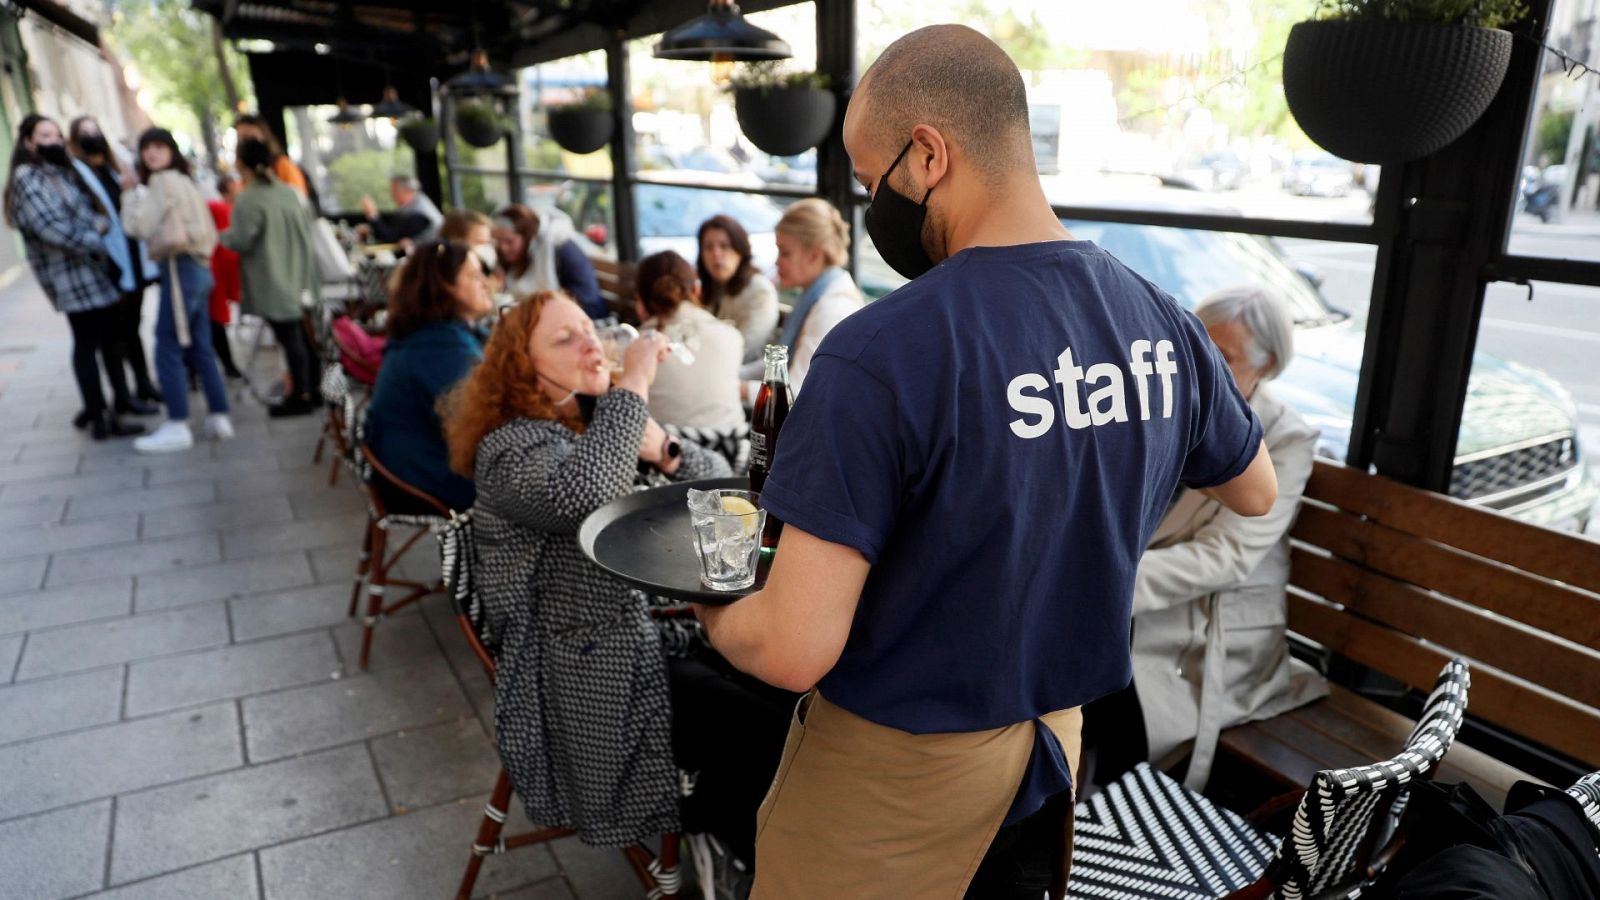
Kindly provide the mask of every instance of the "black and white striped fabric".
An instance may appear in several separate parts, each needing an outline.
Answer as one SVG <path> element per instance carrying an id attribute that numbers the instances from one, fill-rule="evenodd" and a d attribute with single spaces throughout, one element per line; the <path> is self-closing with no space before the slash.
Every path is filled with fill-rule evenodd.
<path id="1" fill-rule="evenodd" d="M 1073 860 L 1067 897 L 1112 900 L 1212 900 L 1255 882 L 1271 858 L 1278 841 L 1256 830 L 1242 818 L 1194 793 L 1148 764 L 1141 764 L 1078 807 L 1075 814 Z"/>
<path id="2" fill-rule="evenodd" d="M 1586 818 L 1595 829 L 1597 838 L 1600 839 L 1600 770 L 1582 778 L 1565 792 L 1577 800 Z"/>
<path id="3" fill-rule="evenodd" d="M 481 622 L 482 610 L 472 586 L 472 573 L 477 563 L 472 510 L 452 513 L 449 521 L 433 530 L 441 553 L 441 576 L 446 592 L 458 614 L 464 614 L 476 630 Z"/>
<path id="4" fill-rule="evenodd" d="M 1362 892 L 1361 874 L 1356 869 L 1357 855 L 1381 808 L 1390 828 L 1397 822 L 1409 795 L 1406 785 L 1430 772 L 1442 759 L 1459 733 L 1467 706 L 1470 678 L 1468 666 L 1459 658 L 1446 664 L 1405 747 L 1394 759 L 1365 766 L 1319 772 L 1297 810 L 1291 835 L 1281 846 L 1271 868 L 1272 881 L 1280 886 L 1277 895 L 1285 900 L 1301 900 L 1307 896 L 1357 898 Z"/>
<path id="5" fill-rule="evenodd" d="M 664 430 L 685 442 L 692 443 L 717 453 L 727 461 L 734 475 L 743 475 L 748 472 L 750 460 L 750 429 L 747 423 L 731 429 L 711 429 L 672 425 L 663 425 Z"/>

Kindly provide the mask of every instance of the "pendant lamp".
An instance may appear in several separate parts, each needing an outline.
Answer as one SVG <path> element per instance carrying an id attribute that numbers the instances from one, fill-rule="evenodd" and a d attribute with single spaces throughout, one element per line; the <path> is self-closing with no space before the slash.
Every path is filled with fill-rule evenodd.
<path id="1" fill-rule="evenodd" d="M 386 118 L 394 120 L 404 117 L 416 112 L 415 108 L 399 99 L 396 89 L 392 86 L 386 86 L 383 90 L 382 101 L 372 107 L 371 113 L 372 117 Z"/>
<path id="2" fill-rule="evenodd" d="M 367 114 L 352 106 L 342 97 L 337 100 L 338 110 L 328 121 L 336 125 L 347 126 L 360 122 L 367 118 Z"/>
<path id="3" fill-rule="evenodd" d="M 724 0 L 711 0 L 706 14 L 665 32 L 653 51 L 655 58 L 682 60 L 720 62 L 749 62 L 790 58 L 792 54 L 789 44 L 773 33 L 749 23 L 741 14 L 738 5 Z"/>
<path id="4" fill-rule="evenodd" d="M 464 72 L 453 77 L 444 84 L 451 93 L 466 95 L 504 93 L 514 89 L 513 83 L 505 76 L 492 70 L 489 64 L 487 52 L 479 48 L 472 52 L 469 68 Z"/>

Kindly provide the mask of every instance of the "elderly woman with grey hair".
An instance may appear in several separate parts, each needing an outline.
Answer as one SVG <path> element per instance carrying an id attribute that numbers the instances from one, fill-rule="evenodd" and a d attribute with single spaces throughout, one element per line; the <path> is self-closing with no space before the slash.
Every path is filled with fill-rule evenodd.
<path id="1" fill-rule="evenodd" d="M 1326 685 L 1314 671 L 1289 656 L 1285 632 L 1290 530 L 1311 468 L 1318 432 L 1274 395 L 1268 383 L 1286 368 L 1293 355 L 1293 321 L 1284 300 L 1265 288 L 1241 287 L 1221 291 L 1203 300 L 1195 310 L 1261 422 L 1278 483 L 1278 498 L 1267 516 L 1249 518 L 1235 514 L 1201 491 L 1180 489 L 1139 564 L 1133 598 L 1133 684 L 1086 709 L 1085 741 L 1096 748 L 1095 780 L 1104 783 L 1143 759 L 1170 766 L 1191 754 L 1185 783 L 1196 791 L 1205 787 L 1221 729 L 1273 716 L 1326 695 Z"/>

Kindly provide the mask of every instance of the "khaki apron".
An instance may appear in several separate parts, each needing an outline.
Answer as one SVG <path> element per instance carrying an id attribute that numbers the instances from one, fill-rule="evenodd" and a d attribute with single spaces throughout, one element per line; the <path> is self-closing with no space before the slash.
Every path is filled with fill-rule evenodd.
<path id="1" fill-rule="evenodd" d="M 1007 814 L 1024 775 L 1034 745 L 1035 721 L 980 732 L 916 735 L 871 722 L 832 704 L 814 690 L 797 704 L 778 772 L 757 817 L 756 880 L 750 900 L 908 898 L 961 898 Z M 1075 772 L 1081 747 L 1081 710 L 1074 708 L 1040 717 L 1059 742 L 1071 770 Z M 1065 827 L 1066 850 L 1055 896 L 1064 890 L 1072 843 L 1071 818 Z"/>

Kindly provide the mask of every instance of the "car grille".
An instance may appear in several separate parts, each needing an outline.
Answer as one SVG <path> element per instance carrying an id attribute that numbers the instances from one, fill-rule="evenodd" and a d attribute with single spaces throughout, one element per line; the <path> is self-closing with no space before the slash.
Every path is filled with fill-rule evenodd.
<path id="1" fill-rule="evenodd" d="M 1553 477 L 1570 470 L 1578 464 L 1578 452 L 1575 437 L 1569 436 L 1495 455 L 1456 464 L 1452 470 L 1450 495 L 1462 500 L 1474 500 L 1507 492 Z"/>

